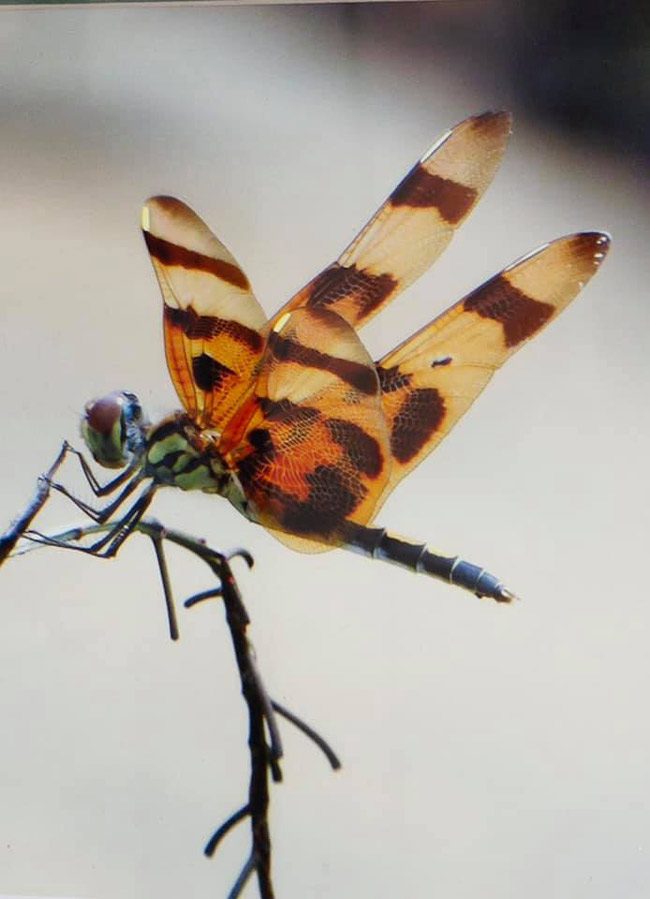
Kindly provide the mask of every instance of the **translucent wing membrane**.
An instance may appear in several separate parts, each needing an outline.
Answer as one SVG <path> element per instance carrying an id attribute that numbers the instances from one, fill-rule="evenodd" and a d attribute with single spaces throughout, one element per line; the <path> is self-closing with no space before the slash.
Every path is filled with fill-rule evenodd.
<path id="1" fill-rule="evenodd" d="M 608 250 L 609 238 L 600 232 L 586 232 L 559 238 L 517 261 L 468 295 L 380 360 L 377 367 L 382 387 L 383 407 L 389 430 L 392 464 L 386 494 L 438 444 L 470 406 L 499 367 L 523 344 L 534 336 L 564 309 L 596 271 Z"/>
<path id="2" fill-rule="evenodd" d="M 326 310 L 301 309 L 282 317 L 271 330 L 254 391 L 228 427 L 221 441 L 222 451 L 236 468 L 254 518 L 280 534 L 278 538 L 303 551 L 323 549 L 322 543 L 333 545 L 343 540 L 341 526 L 346 520 L 365 524 L 370 518 L 389 476 L 386 426 L 382 408 L 379 384 L 374 365 L 353 329 L 336 315 Z"/>
<path id="3" fill-rule="evenodd" d="M 438 257 L 449 243 L 455 230 L 470 213 L 491 181 L 501 160 L 512 123 L 508 113 L 488 113 L 464 121 L 449 132 L 414 166 L 342 255 L 290 300 L 280 313 L 303 306 L 330 309 L 358 329 L 425 271 Z"/>
<path id="4" fill-rule="evenodd" d="M 148 200 L 143 213 L 144 235 L 163 295 L 165 344 L 169 369 L 181 402 L 199 429 L 218 431 L 205 441 L 232 476 L 231 499 L 239 509 L 297 550 L 314 551 L 341 544 L 450 581 L 503 602 L 513 597 L 495 577 L 455 557 L 444 557 L 369 525 L 391 489 L 440 442 L 483 390 L 497 368 L 546 325 L 574 298 L 597 269 L 609 248 L 608 236 L 594 231 L 563 237 L 524 257 L 468 295 L 374 364 L 353 329 L 360 327 L 425 271 L 439 256 L 490 183 L 501 159 L 511 127 L 506 113 L 486 113 L 460 123 L 415 165 L 343 254 L 296 295 L 268 324 L 237 261 L 196 215 L 181 202 L 165 196 Z"/>
<path id="5" fill-rule="evenodd" d="M 260 332 L 267 321 L 244 273 L 232 255 L 190 208 L 176 198 L 160 196 L 149 199 L 144 207 L 142 217 L 143 233 L 164 300 L 164 332 L 167 363 L 172 380 L 184 408 L 200 427 L 220 429 L 237 406 L 249 385 L 265 344 Z"/>

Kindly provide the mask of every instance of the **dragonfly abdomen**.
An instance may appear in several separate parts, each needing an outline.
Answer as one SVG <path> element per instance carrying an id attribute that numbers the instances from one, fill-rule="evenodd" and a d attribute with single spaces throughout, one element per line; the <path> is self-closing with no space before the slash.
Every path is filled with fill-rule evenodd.
<path id="1" fill-rule="evenodd" d="M 516 597 L 503 584 L 501 580 L 484 569 L 457 556 L 445 556 L 434 553 L 424 544 L 418 544 L 379 528 L 370 528 L 347 522 L 345 530 L 345 546 L 371 558 L 385 561 L 398 565 L 414 572 L 428 575 L 468 590 L 480 598 L 485 597 L 493 599 L 498 602 L 510 602 Z"/>

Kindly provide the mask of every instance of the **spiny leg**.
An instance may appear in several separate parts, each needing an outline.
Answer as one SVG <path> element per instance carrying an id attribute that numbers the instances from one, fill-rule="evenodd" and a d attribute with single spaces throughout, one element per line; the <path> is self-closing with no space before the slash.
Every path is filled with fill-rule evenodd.
<path id="1" fill-rule="evenodd" d="M 516 599 L 515 594 L 505 587 L 501 580 L 484 569 L 459 557 L 445 556 L 434 553 L 424 544 L 417 544 L 395 535 L 381 528 L 369 528 L 347 521 L 345 531 L 345 546 L 366 556 L 399 565 L 417 573 L 423 573 L 463 588 L 473 593 L 480 598 L 487 597 L 503 603 L 508 603 Z"/>
<path id="2" fill-rule="evenodd" d="M 164 543 L 165 533 L 162 525 L 158 525 L 147 532 L 154 548 L 155 553 L 162 584 L 168 621 L 170 638 L 175 641 L 179 639 L 179 632 L 171 582 L 169 575 L 166 557 L 164 551 Z"/>
<path id="3" fill-rule="evenodd" d="M 82 552 L 102 558 L 112 558 L 124 542 L 133 532 L 149 506 L 158 485 L 151 483 L 131 507 L 127 511 L 124 516 L 112 525 L 104 536 L 89 546 L 79 546 L 66 541 L 50 537 L 37 531 L 30 530 L 24 532 L 23 536 L 31 541 L 60 548 L 64 548 Z"/>
<path id="4" fill-rule="evenodd" d="M 100 557 L 113 558 L 123 543 L 133 532 L 140 520 L 144 515 L 150 504 L 157 488 L 156 483 L 151 483 L 126 513 L 104 537 L 87 548 L 90 553 Z"/>
<path id="5" fill-rule="evenodd" d="M 82 453 L 67 442 L 64 445 L 68 453 L 74 455 L 78 461 L 83 475 L 94 495 L 98 497 L 102 497 L 110 494 L 122 484 L 129 480 L 133 474 L 140 466 L 140 459 L 135 459 L 118 475 L 104 485 L 100 484 L 92 469 L 90 464 Z M 55 489 L 59 489 L 59 484 L 53 483 L 50 485 Z"/>
<path id="6" fill-rule="evenodd" d="M 133 472 L 137 470 L 138 466 L 130 466 L 127 470 L 130 480 L 121 475 L 111 482 L 112 487 L 110 491 L 106 490 L 105 493 L 96 493 L 97 496 L 102 496 L 119 486 L 127 479 L 127 482 L 123 489 L 113 501 L 101 509 L 96 509 L 73 494 L 65 485 L 50 481 L 50 487 L 64 496 L 95 522 L 102 524 L 108 520 L 141 483 L 144 477 L 139 470 L 134 476 Z"/>

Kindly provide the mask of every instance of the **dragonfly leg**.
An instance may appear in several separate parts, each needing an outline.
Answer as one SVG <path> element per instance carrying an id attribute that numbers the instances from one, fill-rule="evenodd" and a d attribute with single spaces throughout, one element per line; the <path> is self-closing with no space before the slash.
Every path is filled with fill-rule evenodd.
<path id="1" fill-rule="evenodd" d="M 501 580 L 484 569 L 457 556 L 440 555 L 433 552 L 424 544 L 414 543 L 380 528 L 370 528 L 348 522 L 345 531 L 345 546 L 366 556 L 395 564 L 418 573 L 422 573 L 468 590 L 480 598 L 486 597 L 502 603 L 512 602 L 517 596 L 505 587 Z"/>
<path id="2" fill-rule="evenodd" d="M 64 496 L 95 522 L 101 524 L 105 523 L 141 483 L 142 477 L 137 475 L 131 477 L 122 490 L 114 500 L 106 506 L 100 509 L 96 509 L 76 496 L 64 485 L 60 483 L 51 481 L 49 483 L 50 488 L 58 492 Z M 113 489 L 120 485 L 115 484 L 116 478 L 113 482 Z M 120 483 L 126 480 L 121 476 Z M 105 495 L 96 493 L 97 496 Z"/>
<path id="3" fill-rule="evenodd" d="M 121 518 L 112 524 L 108 531 L 99 539 L 90 545 L 82 546 L 74 544 L 68 540 L 48 536 L 36 531 L 31 530 L 25 531 L 23 535 L 26 539 L 43 544 L 77 551 L 103 558 L 113 558 L 123 543 L 133 532 L 152 501 L 157 485 L 152 482 Z"/>
<path id="4" fill-rule="evenodd" d="M 130 479 L 136 469 L 140 467 L 140 460 L 134 460 L 118 475 L 104 485 L 100 484 L 90 464 L 83 454 L 66 441 L 66 449 L 68 453 L 76 457 L 85 479 L 95 496 L 102 497 L 110 494 L 122 484 Z M 57 485 L 52 484 L 53 488 Z"/>
<path id="5" fill-rule="evenodd" d="M 164 529 L 160 525 L 157 530 L 147 533 L 150 539 L 154 548 L 155 553 L 162 584 L 168 622 L 170 638 L 175 641 L 179 639 L 179 632 L 173 594 L 166 558 L 164 551 Z"/>

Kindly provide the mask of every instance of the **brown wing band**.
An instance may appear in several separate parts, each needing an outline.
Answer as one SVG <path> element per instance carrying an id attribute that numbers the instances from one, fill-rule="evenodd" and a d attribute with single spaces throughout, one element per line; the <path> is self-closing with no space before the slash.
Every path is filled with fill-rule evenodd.
<path id="1" fill-rule="evenodd" d="M 339 378 L 367 395 L 374 395 L 377 391 L 377 378 L 373 368 L 354 361 L 332 356 L 310 347 L 301 344 L 272 330 L 268 340 L 268 347 L 277 361 L 291 363 L 330 372 Z"/>
<path id="2" fill-rule="evenodd" d="M 506 346 L 511 349 L 533 335 L 550 319 L 555 311 L 555 307 L 551 304 L 536 300 L 521 291 L 509 282 L 506 275 L 501 275 L 489 281 L 471 293 L 464 301 L 464 309 L 498 322 L 502 325 Z"/>
<path id="3" fill-rule="evenodd" d="M 148 249 L 151 256 L 165 266 L 176 266 L 188 269 L 194 269 L 211 274 L 243 290 L 250 290 L 250 285 L 245 275 L 239 267 L 226 261 L 208 256 L 162 239 L 145 230 L 143 234 Z"/>
<path id="4" fill-rule="evenodd" d="M 189 339 L 204 340 L 209 340 L 226 333 L 231 338 L 257 352 L 261 351 L 263 344 L 263 338 L 259 332 L 232 319 L 225 319 L 209 315 L 200 315 L 190 305 L 185 309 L 164 306 L 164 315 L 168 324 L 181 330 Z"/>
<path id="5" fill-rule="evenodd" d="M 417 163 L 392 193 L 390 197 L 391 204 L 395 207 L 402 206 L 420 208 L 436 208 L 444 220 L 453 225 L 461 221 L 472 207 L 477 197 L 476 189 L 429 172 L 421 163 Z"/>

